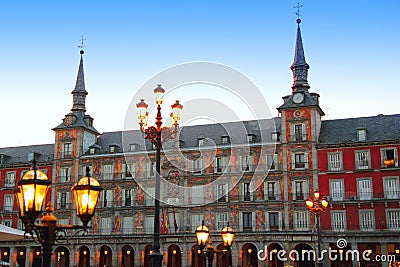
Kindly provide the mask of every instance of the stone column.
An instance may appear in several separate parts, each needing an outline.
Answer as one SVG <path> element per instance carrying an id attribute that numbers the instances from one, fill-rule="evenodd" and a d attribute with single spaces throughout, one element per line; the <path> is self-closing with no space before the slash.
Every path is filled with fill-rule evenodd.
<path id="1" fill-rule="evenodd" d="M 9 267 L 14 267 L 15 265 L 16 260 L 15 247 L 11 246 L 10 248 L 9 261 L 9 265 L 10 263 Z"/>
<path id="2" fill-rule="evenodd" d="M 380 244 L 381 248 L 381 252 L 380 254 L 381 258 L 383 254 L 385 258 L 386 256 L 386 260 L 388 255 L 387 248 L 387 243 L 382 243 Z M 389 262 L 387 260 L 381 263 L 383 264 L 380 266 L 384 267 L 388 267 L 389 266 Z"/>
<path id="3" fill-rule="evenodd" d="M 26 247 L 25 258 L 25 267 L 31 267 L 31 259 L 30 261 L 31 255 L 31 247 L 29 246 Z"/>

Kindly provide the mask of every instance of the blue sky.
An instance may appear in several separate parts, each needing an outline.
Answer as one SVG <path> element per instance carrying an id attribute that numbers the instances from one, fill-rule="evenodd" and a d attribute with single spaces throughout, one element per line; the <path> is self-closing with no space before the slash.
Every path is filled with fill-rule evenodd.
<path id="1" fill-rule="evenodd" d="M 292 76 L 289 68 L 293 61 L 296 27 L 294 6 L 298 1 L 215 0 L 211 1 L 69 1 L 1 1 L 0 6 L 0 82 L 1 98 L 0 107 L 2 130 L 0 134 L 0 147 L 48 143 L 54 142 L 54 134 L 50 129 L 58 125 L 71 108 L 71 92 L 74 86 L 79 60 L 79 38 L 85 36 L 85 70 L 86 88 L 89 93 L 87 100 L 87 111 L 95 120 L 95 126 L 100 132 L 122 130 L 126 112 L 132 98 L 143 83 L 158 72 L 173 65 L 194 61 L 210 61 L 227 65 L 240 71 L 248 77 L 257 85 L 267 101 L 273 115 L 277 115 L 276 109 L 282 102 L 281 97 L 291 92 Z M 307 62 L 311 67 L 309 73 L 310 91 L 321 94 L 320 105 L 327 115 L 324 119 L 331 119 L 399 113 L 400 86 L 398 80 L 400 69 L 398 17 L 398 4 L 396 0 L 368 1 L 328 1 L 304 0 L 302 11 L 302 33 Z M 193 87 L 188 87 L 186 94 L 190 96 Z M 132 114 L 132 120 L 136 120 L 136 114 Z"/>

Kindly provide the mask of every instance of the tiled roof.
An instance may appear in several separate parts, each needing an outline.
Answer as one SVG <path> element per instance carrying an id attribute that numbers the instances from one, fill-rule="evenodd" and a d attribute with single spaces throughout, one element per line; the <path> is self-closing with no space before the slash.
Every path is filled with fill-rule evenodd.
<path id="1" fill-rule="evenodd" d="M 399 142 L 400 138 L 400 114 L 393 115 L 381 115 L 369 117 L 363 117 L 344 119 L 330 120 L 322 121 L 321 129 L 319 137 L 319 145 L 336 144 L 355 144 L 358 142 L 357 137 L 357 129 L 366 129 L 366 142 L 377 142 L 390 141 L 394 140 Z"/>

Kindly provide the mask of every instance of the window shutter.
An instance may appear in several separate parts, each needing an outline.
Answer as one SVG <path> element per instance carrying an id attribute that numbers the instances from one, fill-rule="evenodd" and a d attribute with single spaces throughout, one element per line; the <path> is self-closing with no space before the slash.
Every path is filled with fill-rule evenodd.
<path id="1" fill-rule="evenodd" d="M 60 209 L 61 207 L 61 194 L 62 193 L 58 192 L 57 203 L 57 208 Z"/>
<path id="2" fill-rule="evenodd" d="M 214 173 L 217 173 L 218 171 L 218 167 L 221 167 L 219 166 L 218 165 L 218 158 L 216 158 L 218 157 L 214 158 Z"/>
<path id="3" fill-rule="evenodd" d="M 71 200 L 70 196 L 70 192 L 66 192 L 66 209 L 69 209 L 70 207 Z"/>
<path id="4" fill-rule="evenodd" d="M 296 186 L 295 181 L 292 181 L 292 196 L 293 200 L 296 200 Z"/>
<path id="5" fill-rule="evenodd" d="M 255 231 L 256 217 L 256 216 L 255 212 L 250 213 L 252 214 L 252 223 L 251 221 L 252 225 L 252 231 Z"/>
<path id="6" fill-rule="evenodd" d="M 283 230 L 282 229 L 282 223 L 283 225 L 282 220 L 282 213 L 280 210 L 278 213 L 278 217 L 279 231 Z"/>
<path id="7" fill-rule="evenodd" d="M 111 207 L 113 202 L 113 191 L 111 190 L 107 190 L 107 200 L 108 204 L 107 202 L 107 207 Z"/>
<path id="8" fill-rule="evenodd" d="M 307 140 L 307 136 L 306 125 L 305 123 L 302 123 L 302 141 L 306 141 Z"/>
<path id="9" fill-rule="evenodd" d="M 265 218 L 266 225 L 265 228 L 266 226 L 266 231 L 269 231 L 270 229 L 269 216 L 269 212 L 265 212 L 264 216 Z"/>
<path id="10" fill-rule="evenodd" d="M 239 220 L 240 224 L 239 222 L 239 228 L 240 232 L 243 232 L 243 224 L 244 224 L 243 220 L 243 216 L 242 212 L 239 212 Z"/>
<path id="11" fill-rule="evenodd" d="M 254 182 L 252 179 L 249 186 L 250 200 L 253 201 L 254 199 Z"/>

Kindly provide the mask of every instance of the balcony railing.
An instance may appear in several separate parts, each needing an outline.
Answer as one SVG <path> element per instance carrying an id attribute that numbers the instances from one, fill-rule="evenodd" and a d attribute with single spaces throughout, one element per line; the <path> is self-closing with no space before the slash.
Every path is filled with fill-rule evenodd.
<path id="1" fill-rule="evenodd" d="M 386 192 L 352 192 L 338 193 L 332 194 L 329 196 L 331 202 L 352 201 L 374 200 L 379 200 L 383 199 L 388 200 L 392 199 L 395 200 L 400 199 L 400 191 L 388 191 Z"/>
<path id="2" fill-rule="evenodd" d="M 307 134 L 297 134 L 293 135 L 290 135 L 290 140 L 292 141 L 299 142 L 306 141 L 307 139 Z"/>
<path id="3" fill-rule="evenodd" d="M 395 232 L 400 232 L 400 224 L 398 223 L 392 224 L 388 223 L 390 224 L 364 224 L 358 225 L 354 224 L 350 225 L 343 225 L 343 227 L 334 226 L 326 225 L 321 225 L 321 229 L 322 231 L 343 232 L 351 231 L 354 232 L 354 231 L 359 232 L 369 232 L 367 233 L 376 232 L 386 231 Z"/>

